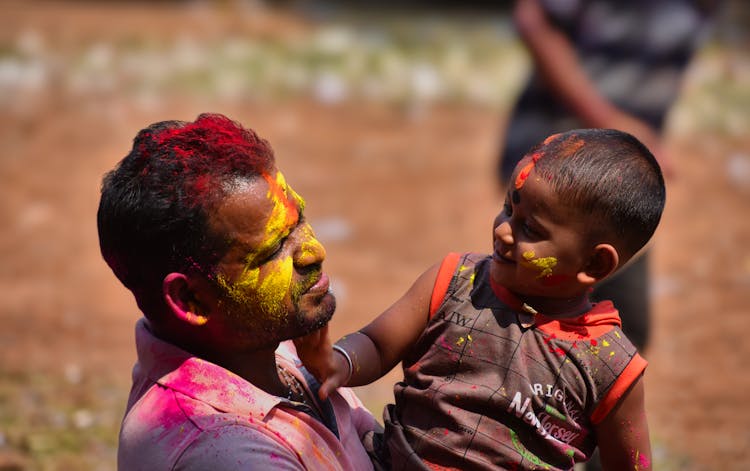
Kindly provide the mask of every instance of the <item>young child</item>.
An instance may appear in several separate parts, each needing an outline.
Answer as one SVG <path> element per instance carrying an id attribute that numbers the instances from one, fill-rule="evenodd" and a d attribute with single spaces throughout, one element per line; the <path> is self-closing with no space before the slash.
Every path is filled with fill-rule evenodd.
<path id="1" fill-rule="evenodd" d="M 615 272 L 648 242 L 658 225 L 665 202 L 665 187 L 659 166 L 647 148 L 631 135 L 615 130 L 587 129 L 553 135 L 530 151 L 518 165 L 511 179 L 504 207 L 493 224 L 493 250 L 491 254 L 451 254 L 421 275 L 404 296 L 362 330 L 344 337 L 331 347 L 326 327 L 297 343 L 298 353 L 309 370 L 323 382 L 320 392 L 323 397 L 339 386 L 360 386 L 378 379 L 402 360 L 405 379 L 394 387 L 395 403 L 384 410 L 385 431 L 383 453 L 393 470 L 442 469 L 572 469 L 575 463 L 588 460 L 598 445 L 605 470 L 644 470 L 652 468 L 649 435 L 644 408 L 643 373 L 647 363 L 623 334 L 618 314 L 610 301 L 593 304 L 588 295 L 593 285 Z"/>

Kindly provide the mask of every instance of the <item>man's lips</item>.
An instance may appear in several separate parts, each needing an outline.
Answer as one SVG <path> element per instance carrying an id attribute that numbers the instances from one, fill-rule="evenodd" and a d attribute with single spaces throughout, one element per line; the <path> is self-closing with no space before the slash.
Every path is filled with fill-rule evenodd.
<path id="1" fill-rule="evenodd" d="M 330 287 L 330 282 L 328 277 L 325 273 L 321 273 L 318 279 L 307 291 L 308 294 L 323 293 L 328 292 Z"/>

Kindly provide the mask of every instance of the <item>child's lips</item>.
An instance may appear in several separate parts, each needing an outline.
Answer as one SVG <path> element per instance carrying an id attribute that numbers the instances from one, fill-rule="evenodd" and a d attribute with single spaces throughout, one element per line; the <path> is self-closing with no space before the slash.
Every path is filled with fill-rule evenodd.
<path id="1" fill-rule="evenodd" d="M 493 254 L 493 260 L 498 263 L 505 264 L 515 264 L 515 261 L 511 259 L 504 256 L 497 251 L 496 250 Z"/>

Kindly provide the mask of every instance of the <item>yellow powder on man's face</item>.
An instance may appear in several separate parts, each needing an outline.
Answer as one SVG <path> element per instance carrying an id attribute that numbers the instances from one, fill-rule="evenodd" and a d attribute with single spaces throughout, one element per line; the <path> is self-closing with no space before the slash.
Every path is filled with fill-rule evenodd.
<path id="1" fill-rule="evenodd" d="M 281 259 L 272 261 L 260 267 L 246 268 L 237 280 L 232 283 L 222 276 L 218 276 L 218 282 L 224 289 L 226 293 L 233 301 L 249 310 L 259 310 L 266 313 L 270 316 L 280 320 L 285 311 L 284 300 L 290 289 L 293 272 L 293 261 L 291 255 Z"/>
<path id="2" fill-rule="evenodd" d="M 324 260 L 326 256 L 326 252 L 324 247 L 317 239 L 310 225 L 306 224 L 299 229 L 302 242 L 299 251 L 297 263 L 301 265 L 306 265 Z"/>
<path id="3" fill-rule="evenodd" d="M 526 265 L 533 267 L 540 270 L 539 278 L 543 277 L 547 277 L 552 275 L 553 269 L 557 264 L 557 260 L 555 257 L 551 257 L 535 258 L 535 251 L 527 251 L 522 254 L 526 261 Z"/>
<path id="4" fill-rule="evenodd" d="M 269 186 L 267 196 L 273 203 L 273 208 L 268 222 L 265 229 L 265 233 L 267 238 L 275 236 L 289 230 L 299 216 L 298 208 L 289 198 L 289 188 L 281 172 L 276 172 L 275 179 L 265 174 L 264 176 Z M 292 191 L 294 201 L 298 202 L 302 199 Z"/>
<path id="5" fill-rule="evenodd" d="M 273 207 L 264 231 L 265 238 L 257 252 L 248 255 L 245 268 L 236 281 L 230 282 L 223 276 L 218 276 L 218 281 L 231 299 L 250 310 L 254 310 L 259 307 L 261 311 L 280 320 L 285 311 L 284 300 L 290 291 L 294 268 L 294 261 L 291 255 L 276 260 L 272 260 L 258 267 L 252 267 L 256 256 L 279 242 L 293 230 L 299 216 L 298 208 L 304 207 L 304 200 L 287 185 L 282 173 L 278 171 L 274 177 L 263 175 L 269 186 L 267 198 L 272 201 Z"/>

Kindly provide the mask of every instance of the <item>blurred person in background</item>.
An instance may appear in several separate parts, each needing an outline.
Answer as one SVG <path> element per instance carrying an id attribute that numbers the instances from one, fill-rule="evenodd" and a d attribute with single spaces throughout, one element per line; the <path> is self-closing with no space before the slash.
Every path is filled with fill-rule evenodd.
<path id="1" fill-rule="evenodd" d="M 615 128 L 633 134 L 653 152 L 667 177 L 674 173 L 674 164 L 662 145 L 662 132 L 669 109 L 677 99 L 683 77 L 690 60 L 705 37 L 719 4 L 717 0 L 517 0 L 513 12 L 514 23 L 533 60 L 533 70 L 515 105 L 504 133 L 504 144 L 498 166 L 499 182 L 506 181 L 520 158 L 534 144 L 550 134 L 582 127 Z M 649 253 L 646 249 L 618 274 L 594 288 L 593 299 L 611 299 L 619 309 L 625 334 L 641 351 L 647 347 L 650 332 Z M 596 464 L 590 464 L 587 469 L 600 469 Z"/>
<path id="2" fill-rule="evenodd" d="M 133 370 L 133 384 L 119 437 L 118 466 L 121 470 L 212 469 L 366 470 L 374 467 L 362 443 L 380 426 L 351 391 L 344 388 L 324 402 L 317 397 L 318 382 L 300 366 L 292 342 L 284 342 L 325 325 L 333 314 L 336 304 L 321 266 L 326 254 L 304 216 L 305 201 L 286 183 L 268 143 L 253 132 L 221 115 L 200 115 L 195 122 L 163 121 L 140 131 L 129 154 L 104 177 L 98 214 L 99 239 L 102 255 L 117 277 L 133 294 L 144 316 L 135 324 L 137 362 Z"/>

